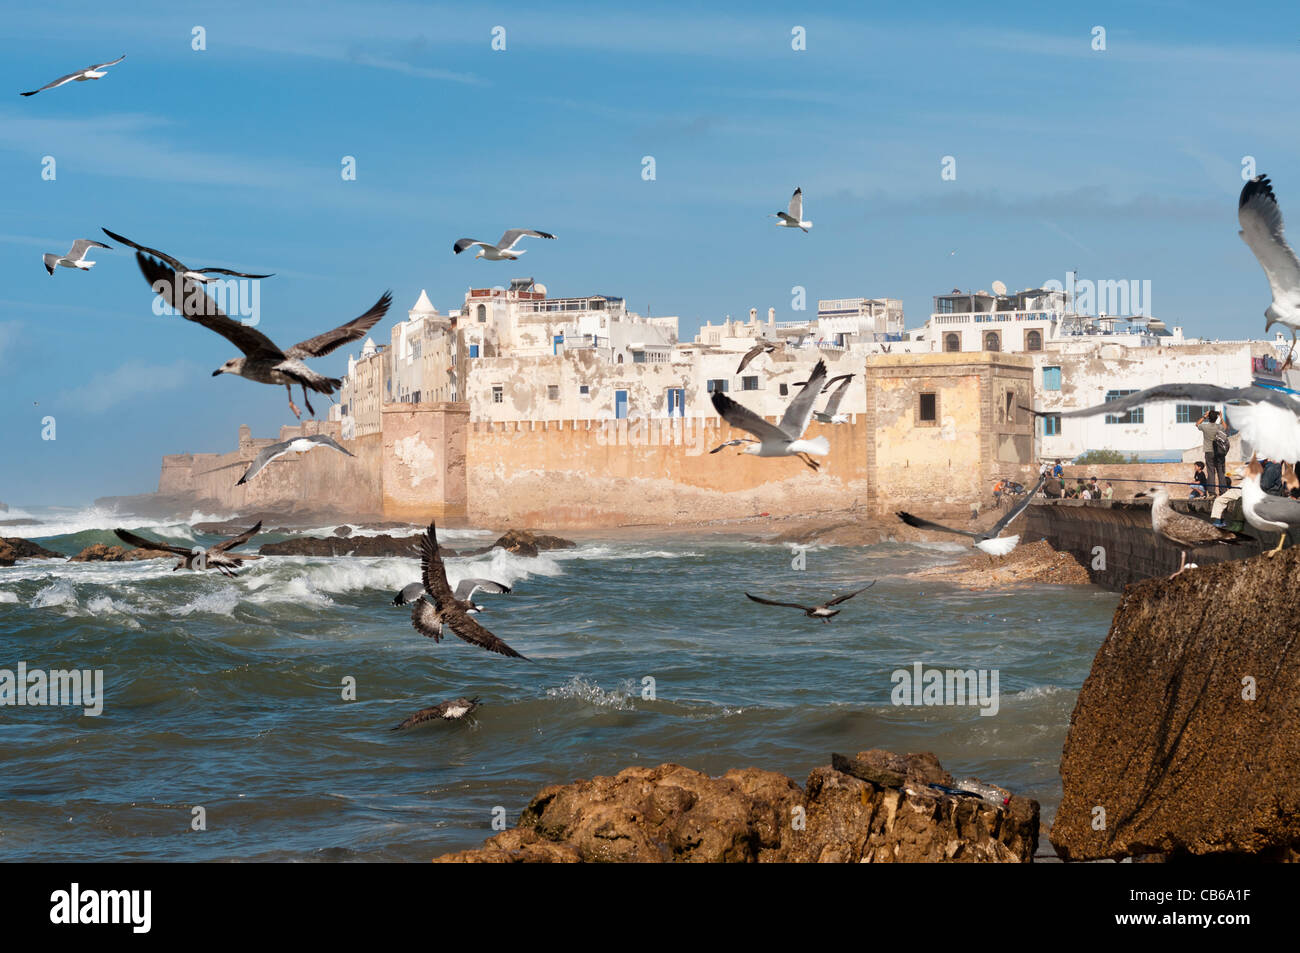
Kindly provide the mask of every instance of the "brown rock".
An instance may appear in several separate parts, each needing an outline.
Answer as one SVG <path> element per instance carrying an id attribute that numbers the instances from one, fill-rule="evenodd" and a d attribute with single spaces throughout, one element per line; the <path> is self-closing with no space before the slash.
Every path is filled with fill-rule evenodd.
<path id="1" fill-rule="evenodd" d="M 1077 700 L 1061 759 L 1063 799 L 1050 837 L 1058 853 L 1066 859 L 1117 858 L 1142 854 L 1284 856 L 1300 847 L 1300 637 L 1300 549 L 1291 548 L 1274 556 L 1207 565 L 1172 579 L 1151 579 L 1128 586 Z"/>
<path id="2" fill-rule="evenodd" d="M 102 544 L 93 544 L 70 558 L 70 562 L 88 562 L 97 561 L 114 562 L 161 558 L 175 558 L 172 554 L 155 551 Z"/>
<path id="3" fill-rule="evenodd" d="M 351 536 L 352 531 L 351 527 L 347 525 L 338 526 L 334 531 L 334 536 L 344 538 Z"/>
<path id="4" fill-rule="evenodd" d="M 13 553 L 15 558 L 65 558 L 63 554 L 49 550 L 27 539 L 18 537 L 0 539 Z"/>
<path id="5" fill-rule="evenodd" d="M 0 538 L 0 566 L 14 566 L 17 555 L 13 547 L 8 544 L 7 540 Z"/>
<path id="6" fill-rule="evenodd" d="M 434 859 L 433 863 L 577 863 L 583 860 L 577 849 L 569 845 L 554 842 L 541 837 L 535 830 L 524 828 L 515 828 L 503 832 L 491 838 L 480 848 L 443 855 Z"/>
<path id="7" fill-rule="evenodd" d="M 296 537 L 277 542 L 262 545 L 257 552 L 262 555 L 351 556 L 387 556 L 416 557 L 419 552 L 419 536 L 395 537 L 383 534 L 378 536 L 349 538 L 331 537 Z M 452 554 L 444 550 L 443 556 Z"/>

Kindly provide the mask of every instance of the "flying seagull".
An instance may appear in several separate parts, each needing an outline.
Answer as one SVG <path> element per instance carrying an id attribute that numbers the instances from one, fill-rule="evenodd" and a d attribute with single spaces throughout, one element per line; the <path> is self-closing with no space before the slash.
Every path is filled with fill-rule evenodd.
<path id="1" fill-rule="evenodd" d="M 527 250 L 515 248 L 520 239 L 527 236 L 549 239 L 555 239 L 556 235 L 536 230 L 515 228 L 506 230 L 495 245 L 468 238 L 461 238 L 453 244 L 454 253 L 458 254 L 473 246 L 479 246 L 481 250 L 476 254 L 475 258 L 484 258 L 491 261 L 510 260 L 517 260 Z"/>
<path id="2" fill-rule="evenodd" d="M 490 580 L 473 578 L 465 578 L 458 583 L 453 595 L 455 601 L 462 610 L 468 614 L 473 614 L 484 611 L 486 607 L 472 601 L 473 593 L 480 591 L 495 593 L 511 593 L 511 587 Z M 415 582 L 404 587 L 395 595 L 392 604 L 399 607 L 412 604 L 425 594 L 425 590 L 422 582 Z"/>
<path id="3" fill-rule="evenodd" d="M 112 247 L 93 240 L 83 238 L 75 240 L 69 252 L 63 256 L 52 253 L 43 254 L 43 263 L 48 273 L 53 276 L 57 265 L 87 271 L 97 263 L 93 261 L 86 260 L 85 256 L 90 248 L 94 247 L 108 249 Z"/>
<path id="4" fill-rule="evenodd" d="M 806 233 L 813 226 L 812 222 L 802 220 L 803 206 L 802 188 L 796 188 L 791 198 L 786 212 L 780 212 L 767 216 L 778 218 L 777 227 L 799 228 Z"/>
<path id="5" fill-rule="evenodd" d="M 1241 540 L 1236 534 L 1216 527 L 1207 521 L 1175 511 L 1170 504 L 1168 490 L 1163 487 L 1153 487 L 1146 493 L 1140 493 L 1135 496 L 1150 496 L 1152 500 L 1151 518 L 1153 531 L 1183 548 L 1181 556 L 1179 569 L 1168 578 L 1174 578 L 1187 569 L 1196 567 L 1187 563 L 1186 549 L 1218 544 L 1238 544 Z"/>
<path id="6" fill-rule="evenodd" d="M 733 427 L 753 434 L 754 438 L 739 438 L 727 441 L 710 451 L 715 454 L 726 447 L 747 444 L 741 453 L 767 457 L 778 456 L 797 456 L 812 469 L 819 470 L 819 464 L 809 455 L 826 456 L 829 452 L 829 443 L 825 435 L 808 440 L 802 438 L 812 416 L 814 402 L 820 392 L 827 373 L 824 361 L 819 360 L 808 380 L 790 402 L 779 424 L 773 424 L 718 391 L 712 394 L 712 402 L 718 413 Z"/>
<path id="7" fill-rule="evenodd" d="M 780 346 L 784 346 L 784 342 L 771 342 L 759 337 L 753 347 L 744 354 L 737 368 L 736 374 L 740 374 L 756 357 L 763 353 L 771 354 Z"/>
<path id="8" fill-rule="evenodd" d="M 237 482 L 237 486 L 246 484 L 270 462 L 289 453 L 301 453 L 308 452 L 318 447 L 326 447 L 350 456 L 355 456 L 324 433 L 313 435 L 296 437 L 267 446 L 259 452 L 243 475 Z"/>
<path id="9" fill-rule="evenodd" d="M 70 82 L 83 82 L 89 80 L 97 80 L 106 75 L 106 68 L 117 64 L 125 58 L 124 54 L 113 61 L 94 65 L 59 78 L 35 90 L 21 93 L 22 96 L 31 96 L 44 90 L 58 87 Z"/>
<path id="10" fill-rule="evenodd" d="M 342 384 L 341 379 L 327 377 L 312 370 L 303 361 L 308 358 L 324 356 L 346 343 L 362 338 L 386 313 L 391 303 L 391 292 L 387 292 L 364 314 L 341 326 L 303 341 L 283 351 L 256 328 L 227 317 L 199 285 L 180 276 L 175 270 L 137 252 L 137 262 L 151 288 L 185 317 L 225 337 L 241 350 L 246 356 L 227 360 L 212 376 L 228 373 L 266 384 L 283 384 L 288 392 L 290 409 L 300 419 L 301 414 L 292 399 L 292 384 L 301 385 L 308 413 L 315 414 L 307 395 L 308 389 L 331 396 Z"/>
<path id="11" fill-rule="evenodd" d="M 754 596 L 746 592 L 746 597 L 755 602 L 766 605 L 788 607 L 802 610 L 808 618 L 819 618 L 825 623 L 829 623 L 830 619 L 842 610 L 831 608 L 841 603 L 872 587 L 875 581 L 870 584 L 852 592 L 831 599 L 822 604 L 814 606 L 807 606 L 795 603 L 774 601 Z"/>
<path id="12" fill-rule="evenodd" d="M 119 527 L 113 531 L 123 541 L 141 549 L 172 553 L 183 560 L 173 568 L 173 572 L 183 568 L 194 570 L 214 568 L 229 577 L 237 576 L 243 562 L 260 559 L 260 555 L 229 555 L 229 550 L 241 546 L 260 531 L 263 522 L 258 521 L 254 526 L 236 536 L 206 548 L 196 547 L 192 549 L 146 539 Z"/>
<path id="13" fill-rule="evenodd" d="M 1121 415 L 1148 402 L 1175 400 L 1200 404 L 1227 404 L 1224 410 L 1232 425 L 1240 434 L 1242 442 L 1266 458 L 1276 460 L 1300 460 L 1300 399 L 1286 392 L 1259 386 L 1236 388 L 1196 383 L 1170 383 L 1157 385 L 1111 401 L 1078 410 L 1055 414 L 1061 417 L 1094 416 L 1098 414 Z M 1020 407 L 1036 417 L 1048 416 L 1046 412 Z"/>
<path id="14" fill-rule="evenodd" d="M 164 262 L 184 277 L 204 284 L 216 280 L 212 275 L 224 275 L 243 278 L 260 279 L 272 277 L 274 274 L 257 274 L 243 273 L 223 268 L 211 267 L 192 269 L 177 259 L 162 252 L 139 244 L 106 228 L 101 228 L 108 236 L 123 244 L 127 245 Z"/>
<path id="15" fill-rule="evenodd" d="M 990 556 L 1005 556 L 1014 550 L 1020 539 L 1020 535 L 1000 537 L 1000 533 L 1024 512 L 1047 478 L 1043 473 L 1038 481 L 1022 500 L 988 530 L 981 533 L 951 528 L 913 515 L 904 511 L 897 511 L 896 516 L 908 525 L 915 527 L 940 531 L 973 538 L 973 546 Z"/>
<path id="16" fill-rule="evenodd" d="M 1266 321 L 1265 332 L 1275 323 L 1280 323 L 1291 329 L 1292 345 L 1283 368 L 1290 367 L 1295 347 L 1297 332 L 1300 328 L 1300 261 L 1285 239 L 1282 216 L 1268 176 L 1260 175 L 1248 180 L 1240 194 L 1238 216 L 1241 227 L 1239 235 L 1248 245 L 1265 272 L 1272 292 L 1272 302 L 1265 311 Z"/>
<path id="17" fill-rule="evenodd" d="M 1242 509 L 1247 522 L 1261 532 L 1276 532 L 1280 534 L 1277 546 L 1265 554 L 1271 557 L 1285 545 L 1289 531 L 1300 528 L 1300 500 L 1266 494 L 1259 483 L 1264 468 L 1253 454 L 1240 485 Z"/>
<path id="18" fill-rule="evenodd" d="M 479 698 L 476 696 L 472 698 L 459 698 L 442 702 L 431 707 L 423 709 L 410 716 L 390 730 L 395 731 L 405 729 L 424 722 L 436 719 L 451 721 L 463 719 L 480 707 Z"/>
<path id="19" fill-rule="evenodd" d="M 457 599 L 448 582 L 442 559 L 438 553 L 435 523 L 431 522 L 421 541 L 422 565 L 422 579 L 425 595 L 414 601 L 411 619 L 412 625 L 420 634 L 440 642 L 445 626 L 463 640 L 492 652 L 515 658 L 526 658 L 473 620 Z"/>
<path id="20" fill-rule="evenodd" d="M 833 424 L 841 424 L 849 422 L 847 415 L 838 413 L 839 406 L 854 375 L 850 374 L 844 374 L 828 380 L 822 390 L 823 393 L 829 391 L 836 381 L 841 382 L 828 399 L 822 411 L 814 411 L 813 418 L 822 423 Z"/>

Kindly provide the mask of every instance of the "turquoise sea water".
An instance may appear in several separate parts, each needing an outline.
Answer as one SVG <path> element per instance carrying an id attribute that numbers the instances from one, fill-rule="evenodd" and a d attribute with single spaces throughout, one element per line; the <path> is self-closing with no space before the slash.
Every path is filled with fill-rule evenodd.
<path id="1" fill-rule="evenodd" d="M 1004 592 L 973 592 L 906 573 L 964 556 L 961 545 L 888 543 L 862 548 L 812 547 L 804 571 L 793 570 L 790 548 L 699 531 L 695 534 L 583 535 L 577 548 L 529 559 L 506 553 L 448 561 L 449 576 L 490 576 L 515 587 L 511 595 L 478 597 L 490 607 L 480 620 L 532 661 L 499 658 L 452 637 L 438 645 L 413 632 L 407 611 L 389 605 L 394 590 L 420 576 L 417 559 L 269 557 L 253 564 L 237 579 L 171 570 L 171 559 L 106 565 L 27 561 L 0 570 L 0 669 L 101 669 L 105 708 L 97 718 L 68 707 L 0 707 L 0 855 L 9 860 L 426 860 L 439 853 L 474 846 L 492 834 L 493 809 L 503 809 L 510 825 L 541 786 L 669 760 L 715 774 L 751 765 L 803 779 L 834 752 L 932 750 L 955 776 L 976 775 L 1040 800 L 1049 823 L 1059 799 L 1058 761 L 1074 699 L 1109 625 L 1118 596 L 1092 587 L 1032 586 Z M 919 662 L 928 668 L 997 669 L 999 713 L 982 717 L 977 706 L 894 706 L 891 673 Z M 187 527 L 92 511 L 40 511 L 41 526 L 0 528 L 70 554 L 124 526 L 188 545 L 214 542 Z M 829 625 L 745 600 L 744 591 L 790 601 L 815 601 L 877 579 Z M 479 695 L 483 704 L 471 723 L 429 723 L 401 733 L 388 730 L 416 709 L 458 695 Z M 485 545 L 496 533 L 461 529 L 442 536 L 451 547 Z M 207 830 L 190 830 L 195 806 L 205 809 Z M 356 679 L 356 701 L 342 699 L 347 678 Z"/>

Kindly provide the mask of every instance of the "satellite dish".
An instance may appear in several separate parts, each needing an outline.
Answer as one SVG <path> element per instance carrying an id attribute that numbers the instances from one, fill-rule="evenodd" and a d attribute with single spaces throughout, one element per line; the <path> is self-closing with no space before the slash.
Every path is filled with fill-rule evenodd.
<path id="1" fill-rule="evenodd" d="M 994 293 L 999 296 L 1005 296 L 1007 293 L 1007 287 L 1001 280 L 995 280 L 992 284 L 992 288 Z"/>

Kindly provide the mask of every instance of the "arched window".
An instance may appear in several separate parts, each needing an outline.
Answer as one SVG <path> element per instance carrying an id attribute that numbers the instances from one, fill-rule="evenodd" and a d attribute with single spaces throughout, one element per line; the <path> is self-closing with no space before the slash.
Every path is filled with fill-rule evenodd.
<path id="1" fill-rule="evenodd" d="M 1026 334 L 1026 350 L 1031 351 L 1042 351 L 1042 338 L 1041 333 L 1037 330 L 1031 329 Z"/>
<path id="2" fill-rule="evenodd" d="M 984 350 L 996 352 L 1000 350 L 1000 342 L 997 333 L 991 331 L 984 334 Z"/>
<path id="3" fill-rule="evenodd" d="M 960 336 L 956 333 L 948 333 L 945 337 L 945 351 L 950 352 L 958 352 L 961 350 L 960 343 Z"/>
<path id="4" fill-rule="evenodd" d="M 624 355 L 620 353 L 617 357 L 617 364 L 624 364 Z"/>
<path id="5" fill-rule="evenodd" d="M 482 304 L 477 306 L 477 321 L 481 323 L 486 323 L 486 306 Z"/>

